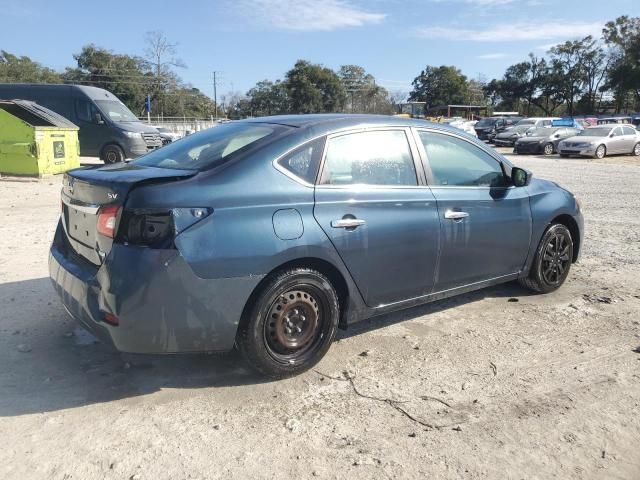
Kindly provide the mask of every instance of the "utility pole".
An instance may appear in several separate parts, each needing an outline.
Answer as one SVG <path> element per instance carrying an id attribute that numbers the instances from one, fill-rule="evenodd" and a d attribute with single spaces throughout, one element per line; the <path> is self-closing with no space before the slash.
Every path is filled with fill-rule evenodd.
<path id="1" fill-rule="evenodd" d="M 214 109 L 215 115 L 214 113 L 214 117 L 216 120 L 218 115 L 217 94 L 217 80 L 216 75 L 220 72 L 214 71 L 213 72 L 213 79 L 214 99 Z"/>

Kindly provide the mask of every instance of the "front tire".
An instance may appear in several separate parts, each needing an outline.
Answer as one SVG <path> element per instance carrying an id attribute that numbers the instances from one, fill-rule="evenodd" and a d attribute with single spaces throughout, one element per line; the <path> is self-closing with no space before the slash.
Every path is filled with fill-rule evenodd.
<path id="1" fill-rule="evenodd" d="M 569 273 L 573 257 L 573 240 L 570 232 L 566 226 L 556 222 L 547 229 L 538 246 L 534 260 L 527 277 L 519 279 L 520 285 L 539 293 L 548 293 L 556 290 L 563 284 Z"/>
<path id="2" fill-rule="evenodd" d="M 605 157 L 606 155 L 606 149 L 605 145 L 600 145 L 596 148 L 595 153 L 595 158 L 601 159 Z"/>
<path id="3" fill-rule="evenodd" d="M 126 159 L 125 158 L 124 151 L 117 145 L 108 145 L 103 148 L 101 156 L 105 164 L 112 164 L 122 162 Z"/>
<path id="4" fill-rule="evenodd" d="M 277 273 L 268 279 L 251 304 L 246 307 L 236 339 L 236 345 L 248 364 L 260 373 L 272 378 L 282 378 L 300 373 L 312 367 L 325 355 L 335 336 L 338 325 L 340 312 L 337 293 L 329 280 L 322 273 L 306 268 L 295 268 Z"/>

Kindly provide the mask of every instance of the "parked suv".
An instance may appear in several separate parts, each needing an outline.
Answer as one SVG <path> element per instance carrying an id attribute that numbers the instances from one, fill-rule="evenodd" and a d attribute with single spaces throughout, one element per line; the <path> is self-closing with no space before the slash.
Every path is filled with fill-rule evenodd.
<path id="1" fill-rule="evenodd" d="M 0 99 L 21 99 L 33 101 L 63 116 L 79 127 L 78 135 L 80 146 L 80 154 L 84 156 L 98 156 L 106 163 L 116 163 L 128 158 L 135 158 L 163 145 L 158 130 L 141 122 L 115 95 L 103 89 L 81 85 L 35 84 L 0 84 Z"/>

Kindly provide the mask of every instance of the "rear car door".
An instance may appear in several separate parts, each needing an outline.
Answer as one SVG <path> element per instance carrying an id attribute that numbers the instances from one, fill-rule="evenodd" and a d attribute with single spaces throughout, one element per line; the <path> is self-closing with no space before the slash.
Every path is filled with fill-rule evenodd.
<path id="1" fill-rule="evenodd" d="M 519 272 L 525 263 L 529 247 L 531 234 L 531 214 L 527 188 L 514 188 L 502 165 L 495 157 L 473 143 L 455 134 L 440 131 L 418 130 L 416 134 L 426 160 L 425 167 L 426 177 L 437 202 L 441 226 L 440 241 L 441 249 L 434 291 L 440 291 L 506 276 Z"/>
<path id="2" fill-rule="evenodd" d="M 623 126 L 622 129 L 623 134 L 622 138 L 623 140 L 622 145 L 623 151 L 622 149 L 621 153 L 632 153 L 636 143 L 638 142 L 638 137 L 636 133 L 637 132 L 633 127 L 629 126 Z"/>
<path id="3" fill-rule="evenodd" d="M 387 128 L 355 131 L 331 135 L 327 139 L 321 170 L 315 189 L 314 216 L 335 247 L 355 281 L 367 305 L 375 307 L 429 294 L 433 288 L 439 241 L 439 223 L 437 206 L 432 192 L 424 183 L 424 176 L 417 159 L 418 155 L 409 130 L 404 128 Z"/>

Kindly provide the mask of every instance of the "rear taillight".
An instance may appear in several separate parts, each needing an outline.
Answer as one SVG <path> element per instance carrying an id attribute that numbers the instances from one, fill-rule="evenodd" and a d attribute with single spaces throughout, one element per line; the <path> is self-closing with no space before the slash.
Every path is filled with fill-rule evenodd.
<path id="1" fill-rule="evenodd" d="M 98 211 L 97 228 L 98 233 L 110 238 L 114 238 L 115 236 L 116 225 L 120 209 L 120 205 L 110 205 L 101 207 Z"/>
<path id="2" fill-rule="evenodd" d="M 174 225 L 171 213 L 167 211 L 147 211 L 145 212 L 124 210 L 122 217 L 122 225 L 120 229 L 120 235 L 117 240 L 128 244 L 144 246 L 155 248 L 171 248 L 173 243 L 174 233 Z"/>

